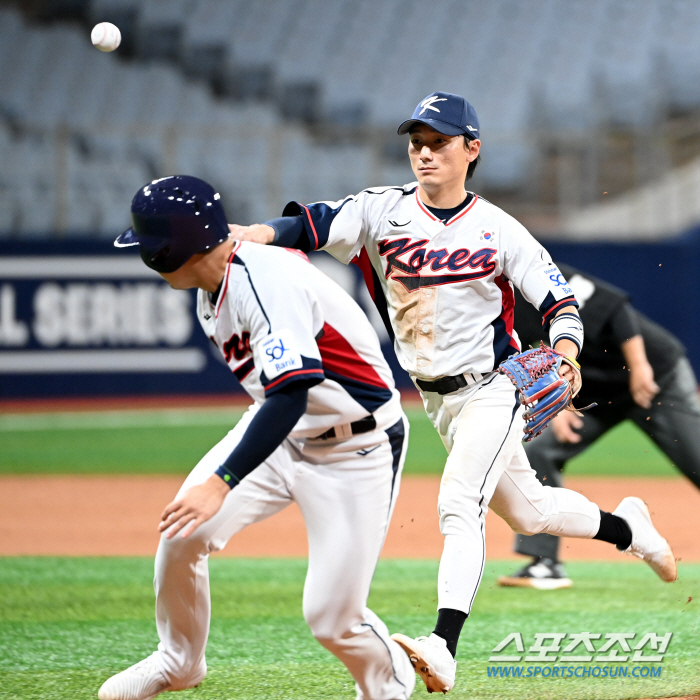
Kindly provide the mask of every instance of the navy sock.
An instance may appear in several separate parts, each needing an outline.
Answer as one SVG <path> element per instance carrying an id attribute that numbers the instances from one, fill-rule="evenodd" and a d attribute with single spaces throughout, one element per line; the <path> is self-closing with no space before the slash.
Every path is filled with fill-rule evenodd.
<path id="1" fill-rule="evenodd" d="M 462 628 L 468 616 L 467 614 L 459 610 L 446 608 L 442 608 L 438 610 L 438 619 L 433 633 L 446 640 L 447 649 L 454 658 L 456 654 L 457 645 Z"/>
<path id="2" fill-rule="evenodd" d="M 593 538 L 614 544 L 619 550 L 624 551 L 631 545 L 632 539 L 632 534 L 629 526 L 625 520 L 608 512 L 600 510 L 600 514 L 601 518 L 599 531 Z"/>

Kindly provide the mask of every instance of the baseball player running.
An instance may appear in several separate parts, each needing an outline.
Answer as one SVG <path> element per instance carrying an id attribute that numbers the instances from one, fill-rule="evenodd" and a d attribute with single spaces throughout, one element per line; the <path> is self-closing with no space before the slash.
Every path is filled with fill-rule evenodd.
<path id="1" fill-rule="evenodd" d="M 565 410 L 553 419 L 551 429 L 525 445 L 527 456 L 541 482 L 554 486 L 562 485 L 562 471 L 569 460 L 582 452 L 615 426 L 628 418 L 649 436 L 695 486 L 700 488 L 700 411 L 697 382 L 681 342 L 668 331 L 649 319 L 634 308 L 625 292 L 595 277 L 564 264 L 558 264 L 575 295 L 586 331 L 586 342 L 581 355 L 583 385 L 579 400 L 582 405 L 597 402 L 597 408 L 580 416 Z M 533 536 L 516 535 L 515 552 L 532 557 L 531 561 L 515 574 L 499 578 L 499 585 L 537 588 L 547 590 L 572 586 L 559 559 L 559 537 L 544 533 Z M 516 290 L 515 307 L 515 327 L 523 346 L 535 345 L 546 339 L 539 316 Z"/>
<path id="2" fill-rule="evenodd" d="M 394 331 L 396 355 L 421 392 L 427 413 L 449 452 L 442 480 L 438 504 L 441 531 L 445 538 L 438 579 L 438 620 L 432 635 L 415 639 L 395 634 L 430 691 L 448 692 L 455 683 L 457 642 L 479 586 L 485 559 L 485 518 L 489 505 L 519 533 L 543 533 L 604 540 L 645 559 L 664 580 L 676 579 L 675 561 L 667 543 L 654 529 L 645 506 L 639 499 L 625 498 L 614 513 L 606 513 L 575 491 L 542 486 L 529 465 L 521 443 L 523 409 L 508 377 L 494 371 L 505 359 L 521 350 L 513 325 L 513 283 L 541 314 L 553 348 L 573 360 L 583 345 L 583 329 L 571 288 L 556 284 L 560 273 L 543 247 L 513 218 L 474 193 L 465 191 L 465 180 L 473 174 L 480 154 L 479 123 L 474 108 L 461 96 L 437 91 L 420 102 L 411 118 L 400 125 L 399 134 L 409 134 L 408 155 L 417 181 L 403 186 L 371 188 L 337 202 L 288 203 L 281 218 L 249 227 L 231 226 L 235 237 L 308 250 L 325 249 L 342 262 L 358 262 L 381 313 Z M 559 372 L 577 387 L 580 375 L 573 363 L 563 363 Z"/>
<path id="3" fill-rule="evenodd" d="M 218 195 L 207 183 L 192 177 L 176 176 L 154 181 L 139 190 L 132 203 L 132 227 L 116 239 L 116 246 L 139 245 L 142 259 L 176 289 L 198 288 L 197 312 L 201 325 L 254 402 L 235 428 L 202 458 L 163 513 L 159 529 L 162 534 L 155 561 L 156 620 L 160 643 L 154 654 L 106 681 L 99 692 L 99 700 L 147 700 L 164 691 L 196 687 L 206 674 L 205 652 L 210 620 L 208 557 L 247 525 L 267 518 L 296 501 L 306 522 L 309 545 L 309 559 L 302 612 L 316 639 L 344 663 L 356 682 L 358 700 L 407 700 L 415 685 L 415 675 L 410 661 L 379 618 L 366 605 L 370 584 L 397 497 L 405 453 L 408 426 L 377 338 L 361 309 L 344 291 L 297 252 L 232 240 Z"/>

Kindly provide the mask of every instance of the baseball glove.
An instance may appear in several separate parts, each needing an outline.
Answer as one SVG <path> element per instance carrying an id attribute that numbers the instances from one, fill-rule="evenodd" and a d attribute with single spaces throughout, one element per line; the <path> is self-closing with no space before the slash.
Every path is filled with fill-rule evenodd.
<path id="1" fill-rule="evenodd" d="M 574 411 L 581 415 L 571 403 L 581 388 L 580 368 L 577 362 L 546 346 L 542 346 L 510 357 L 499 365 L 498 372 L 507 375 L 520 394 L 520 402 L 527 407 L 522 417 L 526 422 L 524 429 L 525 441 L 529 441 L 541 433 L 558 413 L 565 409 Z M 566 378 L 559 375 L 559 370 L 563 362 L 574 368 L 575 379 L 572 385 Z"/>

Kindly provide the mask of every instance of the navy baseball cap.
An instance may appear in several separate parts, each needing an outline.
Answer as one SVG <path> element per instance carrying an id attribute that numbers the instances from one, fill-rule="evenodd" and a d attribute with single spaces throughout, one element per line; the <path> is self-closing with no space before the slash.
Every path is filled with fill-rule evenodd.
<path id="1" fill-rule="evenodd" d="M 452 136 L 462 134 L 466 135 L 469 139 L 479 139 L 479 122 L 474 108 L 466 99 L 461 96 L 445 92 L 434 92 L 421 101 L 414 110 L 412 118 L 403 122 L 399 127 L 397 133 L 401 135 L 406 134 L 415 124 L 426 124 L 440 133 Z"/>

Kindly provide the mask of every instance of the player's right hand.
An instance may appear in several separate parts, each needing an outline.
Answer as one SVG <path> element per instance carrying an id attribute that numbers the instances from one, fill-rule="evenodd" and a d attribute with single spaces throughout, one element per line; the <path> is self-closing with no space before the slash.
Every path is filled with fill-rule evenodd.
<path id="1" fill-rule="evenodd" d="M 563 411 L 552 419 L 550 426 L 554 432 L 556 439 L 561 443 L 577 443 L 581 441 L 581 435 L 575 431 L 581 429 L 584 425 L 583 420 L 572 411 Z"/>
<path id="2" fill-rule="evenodd" d="M 230 492 L 230 488 L 218 475 L 213 474 L 208 480 L 201 484 L 189 488 L 182 497 L 168 504 L 161 515 L 161 521 L 158 527 L 159 532 L 166 532 L 165 537 L 169 539 L 182 530 L 181 537 L 185 538 L 193 532 L 197 527 L 211 518 L 218 512 L 226 497 Z"/>
<path id="3" fill-rule="evenodd" d="M 262 244 L 270 244 L 274 239 L 275 231 L 272 227 L 265 224 L 254 224 L 250 226 L 242 226 L 234 224 L 228 224 L 232 238 L 245 241 L 249 241 Z"/>

